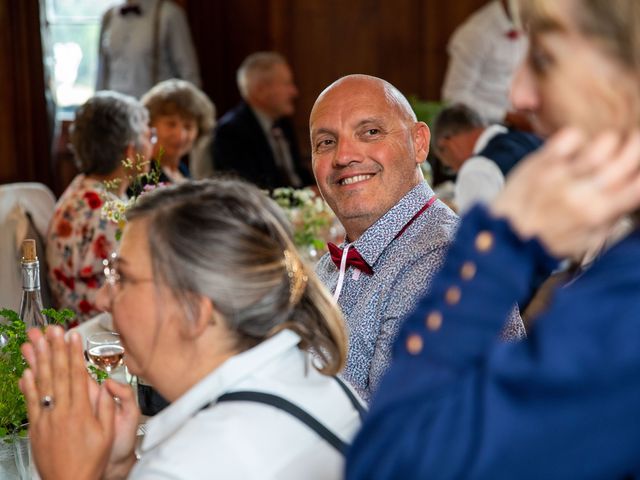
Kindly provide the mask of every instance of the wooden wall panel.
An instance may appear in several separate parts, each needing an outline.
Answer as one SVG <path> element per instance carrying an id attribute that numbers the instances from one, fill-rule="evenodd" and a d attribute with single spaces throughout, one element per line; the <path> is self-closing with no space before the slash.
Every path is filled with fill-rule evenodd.
<path id="1" fill-rule="evenodd" d="M 38 181 L 51 185 L 52 179 L 50 159 L 51 155 L 50 140 L 44 91 L 44 76 L 42 62 L 42 49 L 39 31 L 40 23 L 38 0 L 0 0 L 0 100 L 0 183 L 20 181 Z"/>
<path id="2" fill-rule="evenodd" d="M 446 41 L 456 25 L 488 0 L 392 0 L 175 0 L 186 9 L 199 57 L 204 89 L 216 104 L 219 117 L 239 101 L 235 80 L 235 73 L 241 61 L 249 54 L 258 50 L 279 50 L 291 61 L 300 92 L 295 120 L 303 151 L 308 155 L 308 113 L 318 93 L 334 80 L 345 74 L 358 72 L 379 76 L 393 82 L 404 94 L 416 94 L 425 99 L 438 99 L 446 62 Z M 49 149 L 43 87 L 40 39 L 38 33 L 38 0 L 0 0 L 0 131 L 0 182 L 35 180 L 55 185 L 50 172 Z"/>

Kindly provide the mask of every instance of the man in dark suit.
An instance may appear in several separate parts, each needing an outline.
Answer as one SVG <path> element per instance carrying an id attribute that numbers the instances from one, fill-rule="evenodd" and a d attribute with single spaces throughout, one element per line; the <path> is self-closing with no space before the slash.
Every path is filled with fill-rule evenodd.
<path id="1" fill-rule="evenodd" d="M 237 84 L 244 101 L 221 118 L 215 131 L 213 143 L 213 162 L 215 172 L 232 172 L 263 188 L 271 189 L 279 187 L 301 187 L 312 183 L 313 179 L 307 169 L 302 166 L 293 126 L 290 118 L 294 111 L 294 101 L 298 94 L 291 70 L 286 61 L 280 54 L 273 52 L 257 52 L 246 58 L 241 65 L 237 74 Z"/>

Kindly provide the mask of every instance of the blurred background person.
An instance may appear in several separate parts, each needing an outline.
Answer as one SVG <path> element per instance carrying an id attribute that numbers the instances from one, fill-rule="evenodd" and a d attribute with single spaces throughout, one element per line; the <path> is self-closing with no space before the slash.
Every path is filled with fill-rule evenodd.
<path id="1" fill-rule="evenodd" d="M 302 162 L 291 118 L 295 110 L 294 102 L 298 94 L 291 69 L 283 56 L 275 52 L 257 52 L 247 57 L 242 63 L 237 73 L 237 86 L 244 100 L 221 118 L 215 131 L 213 142 L 213 159 L 215 171 L 232 172 L 262 188 L 273 189 L 279 187 L 301 187 L 312 184 L 313 180 L 308 169 Z"/>
<path id="2" fill-rule="evenodd" d="M 114 92 L 99 92 L 77 110 L 71 133 L 71 142 L 80 174 L 76 176 L 58 201 L 49 229 L 46 253 L 51 291 L 55 304 L 61 308 L 69 308 L 77 313 L 76 321 L 81 322 L 100 312 L 95 305 L 96 294 L 103 282 L 102 262 L 117 247 L 116 236 L 118 225 L 102 216 L 101 211 L 105 200 L 124 196 L 128 185 L 128 177 L 134 173 L 125 167 L 122 162 L 126 158 L 135 159 L 137 154 L 148 157 L 152 152 L 147 110 L 135 98 Z M 108 191 L 105 182 L 119 183 L 115 192 Z"/>
<path id="3" fill-rule="evenodd" d="M 203 92 L 188 81 L 176 79 L 171 79 L 159 83 L 150 90 L 142 97 L 141 101 L 148 110 L 150 118 L 150 126 L 155 130 L 157 137 L 157 144 L 153 153 L 154 158 L 159 159 L 161 169 L 159 181 L 169 183 L 180 183 L 191 177 L 187 163 L 181 161 L 186 155 L 190 155 L 198 142 L 205 141 L 215 125 L 215 106 Z M 161 149 L 163 153 L 160 158 L 159 154 Z"/>
<path id="4" fill-rule="evenodd" d="M 456 104 L 442 109 L 434 120 L 432 128 L 432 142 L 436 154 L 443 163 L 457 173 L 454 197 L 454 204 L 458 212 L 463 213 L 478 201 L 487 203 L 497 196 L 504 186 L 506 176 L 521 159 L 538 148 L 542 143 L 541 138 L 531 133 L 508 128 L 498 124 L 487 125 L 477 112 L 463 104 Z"/>
<path id="5" fill-rule="evenodd" d="M 503 123 L 523 129 L 531 129 L 526 116 L 514 111 L 509 100 L 509 93 L 514 73 L 524 59 L 528 44 L 526 36 L 514 20 L 517 16 L 518 5 L 516 0 L 492 0 L 473 14 L 453 32 L 448 44 L 449 60 L 442 89 L 442 99 L 448 103 L 463 103 L 477 111 L 487 123 Z"/>
<path id="6" fill-rule="evenodd" d="M 149 421 L 142 444 L 135 449 L 139 415 L 131 387 L 108 380 L 99 394 L 95 383 L 88 382 L 80 338 L 71 334 L 71 352 L 56 326 L 46 331 L 52 355 L 41 355 L 29 345 L 23 350 L 32 368 L 21 382 L 29 400 L 30 432 L 36 464 L 43 478 L 142 478 L 207 479 L 213 476 L 228 479 L 342 479 L 345 448 L 360 425 L 360 399 L 336 376 L 345 363 L 347 343 L 342 317 L 328 293 L 297 253 L 283 211 L 261 191 L 245 182 L 222 180 L 187 183 L 156 190 L 142 196 L 129 213 L 118 257 L 107 269 L 108 280 L 99 297 L 100 308 L 110 311 L 125 348 L 127 365 L 131 372 L 149 379 L 172 404 Z M 73 363 L 71 372 L 57 370 L 54 385 L 47 377 L 52 358 L 55 365 Z M 46 411 L 39 400 L 50 387 L 55 394 L 53 410 Z M 301 416 L 294 416 L 296 406 L 320 424 L 315 426 Z M 39 344 L 42 333 L 35 329 L 30 332 L 32 345 Z M 72 383 L 74 395 L 62 387 Z M 112 395 L 120 398 L 117 410 Z M 90 398 L 97 399 L 94 411 Z"/>
<path id="7" fill-rule="evenodd" d="M 182 8 L 170 0 L 128 0 L 107 10 L 102 18 L 99 37 L 99 51 L 96 90 L 108 89 L 131 95 L 138 98 L 160 81 L 172 78 L 179 78 L 187 80 L 199 87 L 201 83 L 198 63 L 186 16 Z"/>

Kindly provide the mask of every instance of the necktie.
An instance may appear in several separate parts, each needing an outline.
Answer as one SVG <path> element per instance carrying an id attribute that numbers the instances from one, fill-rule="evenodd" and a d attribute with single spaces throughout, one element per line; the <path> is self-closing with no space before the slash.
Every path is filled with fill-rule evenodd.
<path id="1" fill-rule="evenodd" d="M 120 13 L 123 17 L 131 13 L 138 15 L 141 15 L 142 13 L 141 9 L 139 5 L 123 5 L 120 9 Z"/>
<path id="2" fill-rule="evenodd" d="M 282 130 L 279 126 L 274 125 L 271 130 L 271 131 L 275 146 L 274 155 L 277 165 L 284 175 L 289 185 L 297 188 L 302 186 L 302 182 L 295 171 L 288 144 Z"/>
<path id="3" fill-rule="evenodd" d="M 356 249 L 355 247 L 351 247 L 348 251 L 347 255 L 346 266 L 353 266 L 368 275 L 373 275 L 373 268 L 367 263 Z M 329 241 L 328 247 L 332 260 L 338 269 L 340 268 L 343 252 L 341 248 L 330 242 Z"/>

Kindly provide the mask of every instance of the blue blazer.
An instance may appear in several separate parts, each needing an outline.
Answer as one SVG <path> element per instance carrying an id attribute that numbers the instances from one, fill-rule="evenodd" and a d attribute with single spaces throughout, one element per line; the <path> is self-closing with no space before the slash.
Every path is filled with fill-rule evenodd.
<path id="1" fill-rule="evenodd" d="M 483 207 L 474 207 L 464 219 L 442 271 L 434 281 L 430 292 L 406 321 L 396 341 L 392 366 L 382 381 L 368 417 L 348 456 L 347 479 L 495 479 L 567 480 L 640 478 L 640 231 L 636 231 L 608 251 L 575 281 L 557 291 L 547 311 L 538 318 L 528 339 L 508 345 L 495 340 L 507 312 L 526 292 L 535 267 L 551 268 L 555 263 L 535 240 L 524 242 L 514 235 L 506 222 L 492 219 Z"/>

